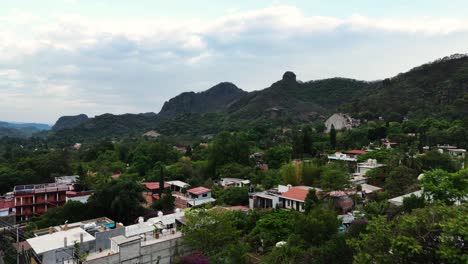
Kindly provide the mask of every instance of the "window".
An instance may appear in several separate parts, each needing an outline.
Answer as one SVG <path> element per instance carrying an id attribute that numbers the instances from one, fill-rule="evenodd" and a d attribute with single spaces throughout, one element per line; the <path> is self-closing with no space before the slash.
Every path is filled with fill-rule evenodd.
<path id="1" fill-rule="evenodd" d="M 201 196 L 203 197 L 207 197 L 209 195 L 206 193 Z"/>

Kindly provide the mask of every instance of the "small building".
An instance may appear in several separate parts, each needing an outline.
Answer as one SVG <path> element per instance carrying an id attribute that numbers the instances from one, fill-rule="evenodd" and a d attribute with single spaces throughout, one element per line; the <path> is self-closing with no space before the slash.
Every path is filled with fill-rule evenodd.
<path id="1" fill-rule="evenodd" d="M 66 194 L 66 202 L 71 201 L 78 201 L 82 203 L 87 203 L 88 200 L 94 192 L 95 191 L 83 191 L 79 192 L 73 191 L 67 191 Z"/>
<path id="2" fill-rule="evenodd" d="M 63 225 L 39 230 L 34 233 L 35 237 L 26 240 L 41 263 L 67 263 L 73 263 L 74 259 L 75 244 L 79 243 L 81 252 L 101 252 L 110 247 L 110 243 L 109 238 L 115 236 L 124 234 L 125 230 L 121 224 L 117 224 L 113 221 L 105 217 L 68 224 L 66 223 Z"/>
<path id="3" fill-rule="evenodd" d="M 176 198 L 175 200 L 175 204 L 176 208 L 184 209 L 186 208 L 198 206 L 208 203 L 211 203 L 216 201 L 216 199 L 212 198 L 210 189 L 203 187 L 195 187 L 197 188 L 188 189 L 185 194 L 181 193 L 175 193 L 174 191 L 172 195 Z"/>
<path id="4" fill-rule="evenodd" d="M 144 182 L 141 184 L 143 184 L 147 191 L 148 192 L 152 192 L 150 193 L 155 194 L 159 192 L 160 187 L 160 183 L 158 182 Z M 171 186 L 167 183 L 164 183 L 164 185 L 163 189 L 166 189 L 170 187 Z"/>
<path id="5" fill-rule="evenodd" d="M 282 208 L 289 209 L 293 209 L 297 211 L 304 212 L 305 210 L 304 206 L 307 195 L 308 194 L 311 187 L 303 186 L 297 186 L 295 187 L 290 187 L 288 191 L 285 192 L 280 195 L 280 202 L 282 205 L 281 209 Z"/>
<path id="6" fill-rule="evenodd" d="M 403 195 L 389 199 L 388 202 L 394 205 L 398 206 L 402 206 L 404 198 L 411 197 L 409 196 L 415 195 L 417 197 L 421 197 L 422 195 L 422 190 L 419 190 L 417 191 Z"/>
<path id="7" fill-rule="evenodd" d="M 279 207 L 279 195 L 280 194 L 269 191 L 264 191 L 266 192 L 260 192 L 250 193 L 249 196 L 249 208 L 252 209 L 275 209 Z"/>
<path id="8" fill-rule="evenodd" d="M 167 181 L 166 184 L 168 184 L 171 191 L 174 192 L 182 193 L 187 190 L 190 186 L 189 184 L 178 180 L 174 180 L 176 181 Z"/>
<path id="9" fill-rule="evenodd" d="M 373 169 L 385 166 L 384 164 L 380 164 L 374 159 L 368 159 L 367 161 L 360 163 L 357 164 L 357 168 L 356 173 L 360 175 L 365 176 L 368 171 Z"/>
<path id="10" fill-rule="evenodd" d="M 64 205 L 66 201 L 66 192 L 71 189 L 72 185 L 60 183 L 49 183 L 47 184 L 23 185 L 15 186 L 13 192 L 17 221 L 25 221 L 36 215 L 39 215 L 47 211 L 48 209 L 58 207 Z"/>
<path id="11" fill-rule="evenodd" d="M 14 199 L 13 194 L 11 193 L 7 194 L 7 195 L 0 197 L 0 217 L 4 217 L 14 215 L 16 214 Z"/>
<path id="12" fill-rule="evenodd" d="M 142 194 L 146 201 L 146 206 L 150 206 L 154 200 L 155 200 L 159 199 L 160 183 L 158 182 L 143 182 L 142 185 L 144 185 L 145 189 Z M 164 183 L 164 188 L 162 189 L 167 189 L 171 186 L 167 183 Z"/>
<path id="13" fill-rule="evenodd" d="M 74 175 L 72 176 L 65 176 L 55 177 L 55 183 L 59 184 L 63 184 L 72 185 L 76 183 L 78 181 L 79 177 L 78 175 Z"/>
<path id="14" fill-rule="evenodd" d="M 157 217 L 151 218 L 145 221 L 141 216 L 136 224 L 125 227 L 106 218 L 101 218 L 42 230 L 42 233 L 37 233 L 35 237 L 27 240 L 35 254 L 36 262 L 43 263 L 61 263 L 73 264 L 77 263 L 92 264 L 106 263 L 110 264 L 127 263 L 153 263 L 166 264 L 173 263 L 176 256 L 191 252 L 181 241 L 182 234 L 178 228 L 183 222 L 184 213 L 179 210 L 172 214 L 164 215 L 160 212 Z M 75 243 L 79 243 L 80 253 L 86 253 L 82 259 L 77 259 L 75 252 Z"/>
<path id="15" fill-rule="evenodd" d="M 315 188 L 307 186 L 300 186 L 282 185 L 278 185 L 278 188 L 269 190 L 268 191 L 251 193 L 249 195 L 249 208 L 252 209 L 256 208 L 259 209 L 292 209 L 303 212 L 304 210 L 304 204 L 308 193 L 310 189 L 315 189 L 317 193 L 323 191 L 319 188 Z"/>
<path id="16" fill-rule="evenodd" d="M 250 181 L 248 180 L 236 178 L 221 178 L 221 180 L 219 183 L 219 185 L 225 188 L 234 187 L 246 187 L 250 185 Z"/>
<path id="17" fill-rule="evenodd" d="M 347 153 L 336 152 L 336 153 L 328 155 L 328 160 L 331 161 L 338 161 L 353 162 L 357 162 L 357 158 L 353 155 L 345 154 Z"/>
<path id="18" fill-rule="evenodd" d="M 437 145 L 437 148 L 440 153 L 446 153 L 450 155 L 455 161 L 459 162 L 460 165 L 462 169 L 465 168 L 466 153 L 466 149 L 462 149 L 455 147 L 457 146 L 443 145 Z"/>

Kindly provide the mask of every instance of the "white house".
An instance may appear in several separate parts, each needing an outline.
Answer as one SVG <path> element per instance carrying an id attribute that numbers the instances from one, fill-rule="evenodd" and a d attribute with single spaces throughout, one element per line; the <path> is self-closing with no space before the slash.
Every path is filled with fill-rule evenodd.
<path id="1" fill-rule="evenodd" d="M 250 181 L 248 180 L 241 179 L 237 178 L 221 178 L 221 180 L 219 183 L 222 187 L 226 188 L 233 187 L 245 187 L 250 185 Z"/>

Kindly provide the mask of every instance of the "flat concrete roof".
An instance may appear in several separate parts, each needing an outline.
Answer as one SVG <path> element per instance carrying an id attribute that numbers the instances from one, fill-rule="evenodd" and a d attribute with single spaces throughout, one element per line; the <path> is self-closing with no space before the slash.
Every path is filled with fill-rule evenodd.
<path id="1" fill-rule="evenodd" d="M 36 237 L 26 240 L 37 254 L 41 254 L 50 251 L 62 248 L 64 248 L 64 239 L 67 238 L 67 247 L 72 247 L 75 242 L 80 242 L 80 234 L 83 234 L 83 242 L 92 241 L 96 239 L 90 234 L 84 230 L 80 228 L 73 228 L 65 231 L 61 231 L 46 235 Z"/>
<path id="2" fill-rule="evenodd" d="M 113 237 L 110 239 L 115 242 L 115 243 L 119 245 L 127 243 L 141 240 L 141 237 L 139 236 L 126 237 L 122 235 L 117 236 Z"/>

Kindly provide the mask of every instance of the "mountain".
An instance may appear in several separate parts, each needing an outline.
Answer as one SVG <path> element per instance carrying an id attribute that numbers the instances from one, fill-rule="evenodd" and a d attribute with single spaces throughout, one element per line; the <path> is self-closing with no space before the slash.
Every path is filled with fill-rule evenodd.
<path id="1" fill-rule="evenodd" d="M 221 83 L 203 92 L 197 93 L 191 92 L 178 95 L 164 104 L 160 113 L 115 115 L 107 114 L 93 118 L 82 115 L 75 117 L 61 117 L 52 130 L 56 132 L 51 136 L 84 140 L 89 138 L 140 135 L 150 130 L 154 130 L 164 135 L 195 135 L 212 134 L 222 130 L 240 130 L 253 125 L 264 123 L 271 125 L 289 125 L 296 122 L 306 122 L 324 119 L 336 111 L 346 112 L 355 117 L 366 119 L 376 119 L 383 116 L 386 120 L 401 120 L 406 117 L 416 119 L 431 116 L 446 118 L 450 120 L 467 118 L 468 114 L 468 57 L 464 55 L 454 55 L 415 68 L 391 78 L 370 82 L 344 78 L 334 78 L 302 82 L 297 80 L 294 72 L 286 72 L 281 79 L 265 89 L 251 92 L 244 92 L 231 83 Z"/>
<path id="2" fill-rule="evenodd" d="M 269 88 L 252 92 L 244 96 L 229 106 L 228 112 L 235 117 L 251 119 L 259 118 L 292 120 L 301 121 L 312 121 L 320 118 L 324 118 L 336 109 L 340 105 L 359 95 L 363 94 L 369 85 L 367 82 L 343 78 L 334 78 L 322 80 L 305 82 L 300 82 L 296 80 L 296 75 L 292 72 L 286 72 L 281 80 L 272 84 Z"/>
<path id="3" fill-rule="evenodd" d="M 10 122 L 0 121 L 0 127 L 5 127 L 21 129 L 22 128 L 26 128 L 30 129 L 31 128 L 35 128 L 38 130 L 50 130 L 51 128 L 51 126 L 47 124 L 35 123 L 26 123 L 14 122 Z"/>
<path id="4" fill-rule="evenodd" d="M 224 112 L 228 108 L 230 104 L 248 93 L 229 82 L 222 82 L 203 92 L 198 93 L 192 92 L 185 92 L 165 102 L 159 114 L 162 117 L 174 117 L 181 114 L 194 113 L 213 113 Z"/>
<path id="5" fill-rule="evenodd" d="M 0 121 L 0 137 L 8 136 L 9 137 L 15 137 L 24 138 L 31 137 L 32 135 L 41 131 L 45 131 L 50 130 L 50 126 L 46 124 L 34 123 L 24 123 L 10 122 Z"/>
<path id="6" fill-rule="evenodd" d="M 71 116 L 61 116 L 52 128 L 55 132 L 56 131 L 64 129 L 69 129 L 74 128 L 84 123 L 89 120 L 88 116 L 84 114 L 79 114 L 81 115 Z"/>
<path id="7" fill-rule="evenodd" d="M 421 66 L 414 68 L 407 72 L 388 79 L 370 84 L 364 96 L 354 98 L 341 108 L 345 111 L 364 118 L 371 119 L 381 116 L 388 120 L 400 120 L 405 117 L 414 118 L 425 118 L 431 116 L 448 118 L 449 119 L 461 119 L 468 116 L 468 56 L 459 54 L 455 54 Z"/>
<path id="8" fill-rule="evenodd" d="M 59 123 L 60 119 L 57 122 L 51 135 L 52 138 L 56 139 L 65 138 L 71 142 L 80 142 L 91 138 L 96 139 L 108 137 L 133 136 L 139 136 L 143 133 L 156 127 L 157 115 L 154 113 L 144 113 L 140 114 L 125 114 L 121 115 L 105 114 L 97 116 L 93 118 L 67 119 L 64 120 L 73 122 L 64 124 L 69 126 L 63 129 L 63 123 Z"/>

